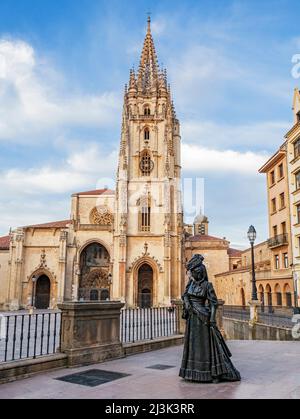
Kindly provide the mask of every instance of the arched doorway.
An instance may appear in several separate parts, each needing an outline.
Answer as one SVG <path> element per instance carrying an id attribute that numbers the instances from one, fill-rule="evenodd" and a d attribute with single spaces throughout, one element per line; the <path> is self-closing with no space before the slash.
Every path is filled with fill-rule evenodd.
<path id="1" fill-rule="evenodd" d="M 89 301 L 96 301 L 103 300 L 102 295 L 102 291 L 108 292 L 108 299 L 110 292 L 110 280 L 109 276 L 110 272 L 110 257 L 106 248 L 102 244 L 94 242 L 86 246 L 82 252 L 80 258 L 80 276 L 78 297 L 80 301 L 84 300 Z"/>
<path id="2" fill-rule="evenodd" d="M 282 295 L 281 291 L 280 286 L 279 284 L 276 284 L 275 288 L 276 298 L 276 302 L 277 306 L 282 306 Z"/>
<path id="3" fill-rule="evenodd" d="M 258 292 L 259 290 L 259 298 L 261 302 L 261 311 L 264 312 L 265 300 L 264 289 L 263 285 L 260 284 L 259 287 Z"/>
<path id="4" fill-rule="evenodd" d="M 138 306 L 141 308 L 148 308 L 152 307 L 153 303 L 153 270 L 150 265 L 149 265 L 145 263 L 140 268 L 138 272 Z"/>
<path id="5" fill-rule="evenodd" d="M 51 284 L 49 277 L 45 275 L 42 275 L 37 279 L 35 291 L 35 303 L 34 305 L 36 309 L 42 309 L 40 310 L 49 309 L 50 304 L 50 300 Z"/>
<path id="6" fill-rule="evenodd" d="M 292 307 L 292 295 L 291 290 L 289 284 L 285 284 L 284 289 L 285 299 L 286 307 Z"/>
<path id="7" fill-rule="evenodd" d="M 266 287 L 267 303 L 268 309 L 271 313 L 272 311 L 273 302 L 272 299 L 272 292 L 271 288 L 269 284 L 267 284 Z"/>
<path id="8" fill-rule="evenodd" d="M 259 297 L 262 304 L 263 306 L 265 302 L 264 299 L 264 287 L 260 284 L 258 291 L 259 291 Z"/>

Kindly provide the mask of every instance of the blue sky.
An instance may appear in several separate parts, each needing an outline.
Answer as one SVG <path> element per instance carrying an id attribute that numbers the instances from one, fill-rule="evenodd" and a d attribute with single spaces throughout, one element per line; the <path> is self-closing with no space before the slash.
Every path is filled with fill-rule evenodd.
<path id="1" fill-rule="evenodd" d="M 145 33 L 147 11 L 151 10 L 153 33 L 160 63 L 167 67 L 177 112 L 182 125 L 183 165 L 185 177 L 203 177 L 205 181 L 205 211 L 210 220 L 210 233 L 230 239 L 235 246 L 245 244 L 247 227 L 252 223 L 257 227 L 259 241 L 267 238 L 267 210 L 265 177 L 257 173 L 258 168 L 279 146 L 292 123 L 291 105 L 294 87 L 300 84 L 291 74 L 293 54 L 300 54 L 299 2 L 295 0 L 232 1 L 228 0 L 133 1 L 71 0 L 0 0 L 0 234 L 6 234 L 9 227 L 69 218 L 71 193 L 102 186 L 115 174 L 120 133 L 123 90 L 132 64 L 137 67 Z"/>

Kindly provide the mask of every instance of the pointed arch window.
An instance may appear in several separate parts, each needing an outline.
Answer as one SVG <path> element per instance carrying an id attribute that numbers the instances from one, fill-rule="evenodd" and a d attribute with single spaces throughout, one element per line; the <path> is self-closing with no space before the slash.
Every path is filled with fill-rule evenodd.
<path id="1" fill-rule="evenodd" d="M 146 141 L 150 140 L 150 131 L 148 127 L 147 126 L 144 130 L 144 140 Z"/>
<path id="2" fill-rule="evenodd" d="M 152 161 L 149 153 L 148 152 L 144 152 L 142 155 L 140 163 L 140 168 L 143 176 L 150 176 L 151 173 L 154 167 L 154 165 L 153 161 Z"/>
<path id="3" fill-rule="evenodd" d="M 150 194 L 146 194 L 139 199 L 138 204 L 140 209 L 139 210 L 139 231 L 144 232 L 150 232 L 151 226 L 151 198 Z"/>
<path id="4" fill-rule="evenodd" d="M 151 114 L 151 110 L 149 106 L 150 105 L 146 105 L 144 108 L 144 116 L 150 116 Z"/>

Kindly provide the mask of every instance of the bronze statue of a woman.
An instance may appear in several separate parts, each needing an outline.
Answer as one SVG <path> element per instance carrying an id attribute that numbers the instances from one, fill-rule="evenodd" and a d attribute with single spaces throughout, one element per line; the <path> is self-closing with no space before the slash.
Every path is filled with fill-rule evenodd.
<path id="1" fill-rule="evenodd" d="M 179 375 L 186 380 L 191 381 L 207 383 L 212 382 L 216 383 L 222 381 L 241 381 L 240 375 L 230 360 L 231 354 L 216 324 L 216 313 L 218 306 L 218 301 L 213 286 L 208 280 L 206 268 L 203 263 L 204 257 L 200 255 L 196 255 L 187 263 L 187 268 L 190 274 L 190 278 L 183 296 L 183 316 L 187 322 L 182 364 Z"/>

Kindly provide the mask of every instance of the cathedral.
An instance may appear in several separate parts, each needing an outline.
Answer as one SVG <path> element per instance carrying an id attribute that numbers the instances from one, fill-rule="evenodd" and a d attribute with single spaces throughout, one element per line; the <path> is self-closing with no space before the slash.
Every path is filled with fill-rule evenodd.
<path id="1" fill-rule="evenodd" d="M 180 125 L 176 115 L 165 70 L 159 67 L 151 30 L 151 22 L 149 17 L 147 32 L 144 43 L 138 71 L 131 70 L 128 84 L 125 88 L 120 147 L 115 191 L 106 189 L 73 193 L 71 201 L 71 217 L 67 220 L 18 228 L 10 232 L 9 236 L 0 238 L 0 310 L 13 310 L 32 307 L 40 309 L 54 308 L 63 301 L 90 301 L 121 300 L 129 307 L 169 306 L 172 300 L 180 298 L 184 285 L 185 277 L 183 269 L 184 258 L 183 254 L 184 236 L 183 213 L 181 190 L 181 148 Z"/>

